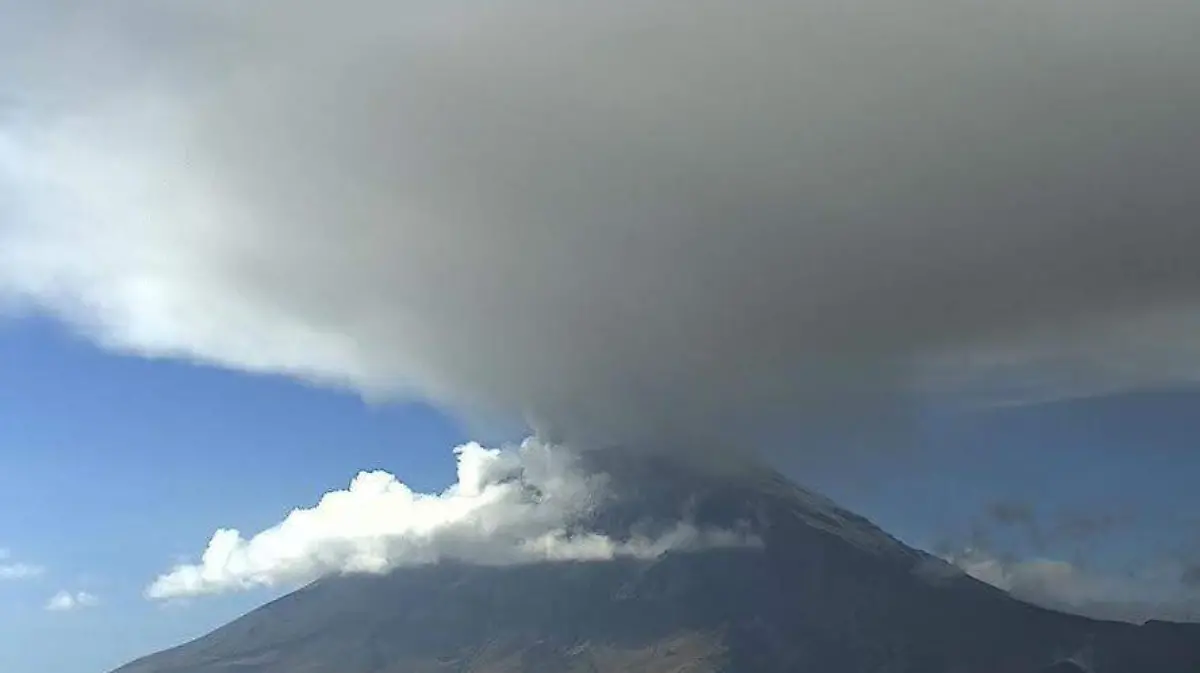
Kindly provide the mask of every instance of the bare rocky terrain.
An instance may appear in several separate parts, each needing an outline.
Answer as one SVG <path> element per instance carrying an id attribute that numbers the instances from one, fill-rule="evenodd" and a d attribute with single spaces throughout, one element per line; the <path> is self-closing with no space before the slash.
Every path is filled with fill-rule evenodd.
<path id="1" fill-rule="evenodd" d="M 938 559 L 899 543 L 866 520 L 766 470 L 706 471 L 661 458 L 602 457 L 597 466 L 613 475 L 613 498 L 581 524 L 615 535 L 651 530 L 685 515 L 697 524 L 741 528 L 760 538 L 762 545 L 669 553 L 652 561 L 630 559 L 492 567 L 448 563 L 397 570 L 387 575 L 357 575 L 325 578 L 270 603 L 197 640 L 125 665 L 115 673 L 791 673 L 1195 673 L 1200 670 L 1200 625 L 1153 622 L 1142 625 L 1096 621 L 1028 605 L 960 573 Z"/>

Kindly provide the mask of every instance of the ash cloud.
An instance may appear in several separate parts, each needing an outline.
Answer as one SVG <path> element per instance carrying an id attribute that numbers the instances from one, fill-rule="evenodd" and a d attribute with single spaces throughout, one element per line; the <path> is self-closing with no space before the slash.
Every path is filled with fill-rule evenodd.
<path id="1" fill-rule="evenodd" d="M 1130 506 L 1111 503 L 1104 505 L 1075 506 L 1048 513 L 1039 511 L 1032 502 L 1014 499 L 999 499 L 986 504 L 981 512 L 971 517 L 964 530 L 947 534 L 934 546 L 942 556 L 966 548 L 1011 562 L 1015 557 L 1014 548 L 1023 547 L 1042 553 L 1059 554 L 1069 553 L 1072 559 L 1086 558 L 1094 545 L 1144 522 L 1145 517 Z"/>
<path id="2" fill-rule="evenodd" d="M 774 0 L 743 4 L 707 0 L 591 3 L 271 2 L 117 0 L 100 8 L 80 0 L 0 1 L 6 25 L 0 29 L 0 295 L 12 308 L 54 314 L 108 348 L 292 376 L 380 396 L 429 399 L 466 413 L 520 417 L 560 439 L 618 441 L 666 437 L 704 440 L 777 418 L 899 408 L 913 394 L 976 394 L 985 401 L 1071 395 L 1196 378 L 1200 240 L 1196 119 L 1200 117 L 1200 5 L 1164 0 L 994 3 Z"/>
<path id="3" fill-rule="evenodd" d="M 1036 525 L 1037 517 L 1033 504 L 1015 501 L 997 501 L 990 504 L 987 508 L 987 516 L 997 524 L 1005 526 L 1013 526 L 1028 527 Z"/>
<path id="4" fill-rule="evenodd" d="M 1064 516 L 1054 523 L 1053 534 L 1066 540 L 1073 541 L 1084 541 L 1100 537 L 1136 523 L 1137 517 L 1128 513 L 1121 514 L 1108 512 L 1099 512 L 1091 514 L 1074 513 Z"/>

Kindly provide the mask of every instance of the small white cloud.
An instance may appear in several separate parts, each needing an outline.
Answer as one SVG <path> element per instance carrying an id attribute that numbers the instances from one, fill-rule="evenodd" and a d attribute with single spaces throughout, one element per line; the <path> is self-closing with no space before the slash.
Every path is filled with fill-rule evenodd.
<path id="1" fill-rule="evenodd" d="M 4 548 L 0 548 L 0 581 L 29 579 L 40 576 L 44 573 L 44 568 L 38 565 L 22 562 L 14 561 L 11 551 Z"/>
<path id="2" fill-rule="evenodd" d="M 26 563 L 14 563 L 8 564 L 0 565 L 0 580 L 14 580 L 27 579 L 40 576 L 44 573 L 44 568 L 40 566 Z"/>
<path id="3" fill-rule="evenodd" d="M 294 510 L 281 523 L 248 538 L 232 528 L 217 530 L 197 564 L 182 564 L 156 579 L 146 591 L 148 598 L 165 599 L 266 586 L 297 584 L 328 574 L 387 572 L 393 568 L 429 564 L 446 558 L 487 565 L 504 565 L 544 561 L 601 560 L 623 557 L 653 558 L 668 551 L 746 544 L 750 541 L 736 532 L 702 529 L 683 522 L 657 538 L 616 539 L 577 529 L 576 523 L 604 496 L 605 478 L 581 470 L 571 452 L 530 439 L 514 449 L 489 449 L 473 443 L 456 448 L 458 481 L 440 493 L 416 493 L 388 472 L 360 472 L 347 489 L 326 493 L 314 507 Z"/>
<path id="4" fill-rule="evenodd" d="M 63 612 L 93 607 L 99 604 L 99 600 L 97 596 L 85 591 L 78 591 L 73 593 L 66 590 L 61 590 L 52 597 L 46 604 L 45 610 Z"/>

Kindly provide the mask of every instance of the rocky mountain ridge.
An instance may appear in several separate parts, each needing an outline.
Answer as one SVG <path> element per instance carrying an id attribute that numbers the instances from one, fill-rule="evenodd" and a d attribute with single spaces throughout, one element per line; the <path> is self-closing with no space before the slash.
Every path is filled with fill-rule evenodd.
<path id="1" fill-rule="evenodd" d="M 1200 626 L 1152 622 L 1141 626 L 1092 620 L 1028 605 L 965 575 L 936 558 L 902 544 L 865 519 L 764 469 L 751 467 L 738 471 L 700 469 L 666 457 L 599 454 L 586 459 L 610 476 L 610 496 L 591 511 L 581 526 L 617 537 L 658 530 L 682 519 L 696 525 L 742 531 L 754 544 L 669 552 L 657 558 L 484 567 L 452 562 L 399 570 L 389 574 L 328 577 L 283 597 L 195 641 L 126 665 L 114 673 L 751 673 L 1047 673 L 1194 673 L 1200 670 Z"/>

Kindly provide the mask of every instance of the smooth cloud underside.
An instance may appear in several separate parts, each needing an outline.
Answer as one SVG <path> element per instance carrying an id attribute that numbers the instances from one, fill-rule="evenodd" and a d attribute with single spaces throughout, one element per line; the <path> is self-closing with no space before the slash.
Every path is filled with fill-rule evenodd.
<path id="1" fill-rule="evenodd" d="M 702 437 L 802 407 L 821 417 L 853 397 L 884 403 L 913 392 L 979 392 L 988 400 L 1084 393 L 1195 377 L 1200 202 L 1194 184 L 1200 168 L 1194 121 L 1200 117 L 1200 4 L 1163 0 L 994 3 L 774 0 L 743 4 L 707 0 L 585 3 L 279 2 L 121 0 L 101 8 L 76 0 L 29 3 L 1 0 L 0 77 L 0 293 L 15 307 L 54 313 L 111 348 L 301 377 L 377 395 L 419 396 L 463 410 L 521 416 L 556 438 L 625 439 L 673 434 Z"/>
<path id="2" fill-rule="evenodd" d="M 667 552 L 758 544 L 755 538 L 739 532 L 697 527 L 683 520 L 659 536 L 616 539 L 586 530 L 582 523 L 587 514 L 605 498 L 605 477 L 582 470 L 571 451 L 531 439 L 514 448 L 488 449 L 473 443 L 457 448 L 458 481 L 441 493 L 416 493 L 387 472 L 361 472 L 346 489 L 325 494 L 314 507 L 292 511 L 284 521 L 247 539 L 236 530 L 225 529 L 215 532 L 199 563 L 180 565 L 155 580 L 145 593 L 152 599 L 167 599 L 268 586 L 292 586 L 330 574 L 375 573 L 451 560 L 483 565 L 505 565 L 552 561 L 600 561 L 619 557 L 654 558 Z"/>

